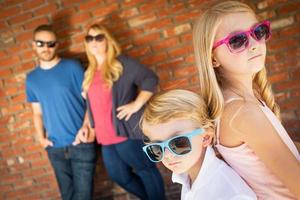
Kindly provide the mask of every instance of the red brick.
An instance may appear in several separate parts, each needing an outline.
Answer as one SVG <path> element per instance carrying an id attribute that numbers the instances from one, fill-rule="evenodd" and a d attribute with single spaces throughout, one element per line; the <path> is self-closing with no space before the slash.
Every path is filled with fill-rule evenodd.
<path id="1" fill-rule="evenodd" d="M 174 59 L 168 59 L 168 61 L 161 64 L 158 64 L 158 68 L 160 69 L 161 68 L 170 68 L 170 69 L 174 66 L 180 66 L 183 62 L 184 64 L 184 59 L 181 57 L 177 57 Z"/>
<path id="2" fill-rule="evenodd" d="M 0 30 L 6 30 L 8 27 L 7 23 L 5 22 L 7 21 L 0 21 Z"/>
<path id="3" fill-rule="evenodd" d="M 296 90 L 292 90 L 291 93 L 291 98 L 293 98 L 300 97 L 300 89 L 294 89 Z"/>
<path id="4" fill-rule="evenodd" d="M 120 3 L 121 5 L 121 7 L 127 7 L 138 6 L 136 5 L 140 4 L 141 1 L 139 0 L 131 0 L 129 1 L 124 1 Z"/>
<path id="5" fill-rule="evenodd" d="M 29 188 L 23 188 L 21 189 L 15 190 L 11 192 L 6 193 L 5 196 L 7 199 L 20 199 L 16 197 L 19 197 L 25 194 L 29 194 L 31 193 Z"/>
<path id="6" fill-rule="evenodd" d="M 73 24 L 79 24 L 83 22 L 87 22 L 90 18 L 91 20 L 91 17 L 89 13 L 80 13 L 82 14 L 78 14 L 71 16 L 70 23 Z"/>
<path id="7" fill-rule="evenodd" d="M 173 68 L 173 73 L 175 78 L 180 78 L 193 75 L 197 74 L 197 68 L 193 66 L 189 66 L 187 67 L 183 67 Z"/>
<path id="8" fill-rule="evenodd" d="M 47 5 L 43 6 L 39 8 L 34 11 L 34 16 L 37 17 L 35 16 L 45 15 L 45 13 L 52 13 L 58 10 L 58 8 L 56 4 L 57 3 L 50 3 Z"/>
<path id="9" fill-rule="evenodd" d="M 15 56 L 10 56 L 12 57 L 1 59 L 0 61 L 0 65 L 2 68 L 5 67 L 10 67 L 14 65 L 19 63 L 20 61 L 19 57 Z"/>
<path id="10" fill-rule="evenodd" d="M 7 108 L 2 108 L 1 111 L 4 115 L 9 114 L 13 114 L 19 112 L 23 110 L 23 105 L 21 104 L 16 104 L 16 105 L 5 107 Z"/>
<path id="11" fill-rule="evenodd" d="M 172 48 L 178 44 L 179 42 L 178 38 L 170 38 L 165 40 L 152 45 L 153 50 L 156 51 L 165 51 L 163 50 L 168 49 Z"/>
<path id="12" fill-rule="evenodd" d="M 287 38 L 289 39 L 285 39 L 280 41 L 274 41 L 273 43 L 269 43 L 270 50 L 279 50 L 277 49 L 281 50 L 288 47 L 290 48 L 292 46 L 297 46 L 297 41 L 295 39 Z"/>
<path id="13" fill-rule="evenodd" d="M 92 15 L 95 17 L 100 17 L 105 16 L 113 12 L 118 10 L 119 8 L 118 4 L 116 3 L 112 3 L 114 4 L 104 6 L 104 7 L 97 8 L 96 10 L 92 12 Z"/>
<path id="14" fill-rule="evenodd" d="M 192 23 L 195 19 L 195 18 L 199 16 L 199 11 L 194 11 L 187 13 L 183 13 L 180 15 L 175 16 L 175 19 L 177 23 L 182 23 L 188 21 L 192 21 Z"/>
<path id="15" fill-rule="evenodd" d="M 160 38 L 160 34 L 158 33 L 151 33 L 153 34 L 149 34 L 145 36 L 141 36 L 137 38 L 135 38 L 134 43 L 137 47 L 138 46 L 145 44 L 148 44 L 154 41 L 158 41 Z"/>
<path id="16" fill-rule="evenodd" d="M 0 19 L 4 19 L 11 16 L 14 16 L 15 14 L 20 12 L 20 8 L 15 6 L 13 7 L 12 7 L 5 9 L 1 9 L 0 15 Z"/>
<path id="17" fill-rule="evenodd" d="M 32 13 L 28 12 L 26 13 L 24 13 L 19 15 L 15 15 L 10 19 L 8 21 L 10 25 L 18 24 L 19 23 L 23 23 L 28 20 L 32 18 Z"/>
<path id="18" fill-rule="evenodd" d="M 152 22 L 151 21 L 148 25 L 147 23 L 144 28 L 145 32 L 149 32 L 158 30 L 163 29 L 164 29 L 169 26 L 172 26 L 172 21 L 169 19 L 161 19 L 163 20 L 159 20 Z"/>
<path id="19" fill-rule="evenodd" d="M 157 76 L 158 75 L 160 82 L 160 83 L 168 81 L 172 76 L 171 72 L 169 71 L 171 70 L 165 69 L 157 69 L 156 72 Z"/>
<path id="20" fill-rule="evenodd" d="M 163 9 L 164 9 L 165 6 L 162 4 L 166 4 L 160 0 L 153 0 L 151 1 L 146 3 L 140 6 L 139 9 L 141 12 L 142 13 L 153 12 L 153 10 L 157 11 Z"/>
<path id="21" fill-rule="evenodd" d="M 172 4 L 168 6 L 168 8 L 157 11 L 157 16 L 159 16 L 161 18 L 174 15 L 176 13 L 183 11 L 185 9 L 185 5 L 182 3 L 172 3 Z"/>
<path id="22" fill-rule="evenodd" d="M 146 57 L 148 58 L 143 59 L 143 63 L 147 65 L 153 65 L 166 59 L 167 57 L 166 53 L 161 53 L 156 55 L 150 56 Z"/>
<path id="23" fill-rule="evenodd" d="M 188 86 L 189 84 L 188 80 L 184 78 L 184 79 L 171 80 L 167 82 L 161 84 L 161 88 L 164 90 L 166 90 L 180 88 Z"/>
<path id="24" fill-rule="evenodd" d="M 56 21 L 57 23 L 57 21 L 62 19 L 63 18 L 67 18 L 75 14 L 76 12 L 77 11 L 73 8 L 64 8 L 63 10 L 59 10 L 59 11 L 53 13 L 53 20 L 55 23 L 53 24 L 55 29 L 55 25 L 57 25 Z"/>
<path id="25" fill-rule="evenodd" d="M 284 5 L 278 9 L 278 13 L 281 14 L 285 14 L 289 13 L 289 14 L 293 12 L 298 12 L 300 8 L 300 3 L 298 2 L 291 2 L 290 4 Z"/>
<path id="26" fill-rule="evenodd" d="M 30 121 L 26 120 L 28 121 L 19 121 L 14 123 L 13 126 L 14 130 L 18 129 L 22 129 L 25 128 L 30 127 L 31 124 Z M 21 140 L 19 144 L 25 145 L 33 143 L 33 140 L 29 138 L 25 138 L 27 139 L 23 139 L 22 142 Z M 16 142 L 18 141 L 13 141 Z"/>
<path id="27" fill-rule="evenodd" d="M 180 47 L 176 48 L 172 48 L 174 49 L 168 51 L 168 54 L 172 57 L 176 57 L 192 53 L 193 51 L 193 47 L 191 45 L 187 45 L 185 46 Z"/>
<path id="28" fill-rule="evenodd" d="M 47 24 L 49 23 L 49 19 L 48 21 L 47 17 L 41 17 L 39 18 L 35 18 L 31 21 L 24 24 L 24 28 L 27 29 L 33 29 L 42 24 Z"/>
<path id="29" fill-rule="evenodd" d="M 73 6 L 79 3 L 82 3 L 82 0 L 64 0 L 62 3 L 62 4 L 64 7 Z"/>
<path id="30" fill-rule="evenodd" d="M 151 51 L 149 46 L 145 46 L 147 47 L 134 48 L 131 50 L 127 52 L 130 56 L 135 57 L 141 57 L 147 55 L 148 55 L 152 52 Z"/>
<path id="31" fill-rule="evenodd" d="M 286 90 L 290 89 L 299 88 L 300 86 L 300 80 L 292 80 L 290 81 L 285 83 L 281 83 L 277 85 L 275 85 L 275 89 L 278 90 Z"/>
<path id="32" fill-rule="evenodd" d="M 145 14 L 129 19 L 128 24 L 129 22 L 130 27 L 136 27 L 144 25 L 157 19 L 155 15 L 152 13 L 148 13 L 150 14 Z"/>
<path id="33" fill-rule="evenodd" d="M 132 17 L 138 14 L 139 14 L 139 12 L 137 8 L 134 7 L 126 10 L 121 11 L 119 15 L 121 18 L 127 18 Z"/>
<path id="34" fill-rule="evenodd" d="M 183 33 L 187 32 L 191 30 L 191 25 L 187 23 L 185 24 L 178 25 L 175 27 L 169 28 L 164 31 L 164 36 L 166 37 L 170 37 L 175 35 L 179 35 Z"/>
<path id="35" fill-rule="evenodd" d="M 290 36 L 294 36 L 300 33 L 300 27 L 299 25 L 295 25 L 297 26 L 288 27 L 282 30 L 281 29 L 280 35 L 281 37 Z"/>
<path id="36" fill-rule="evenodd" d="M 33 186 L 34 182 L 33 180 L 30 180 L 26 179 L 28 180 L 23 180 L 15 181 L 13 184 L 15 189 L 18 190 L 21 188 L 23 188 Z"/>
<path id="37" fill-rule="evenodd" d="M 78 7 L 78 8 L 80 11 L 84 11 L 84 12 L 88 10 L 95 9 L 93 8 L 100 6 L 98 5 L 103 5 L 103 2 L 97 1 L 86 1 L 88 2 L 81 3 Z"/>
<path id="38" fill-rule="evenodd" d="M 3 77 L 10 76 L 12 73 L 11 69 L 7 68 L 9 69 L 0 69 L 0 77 Z"/>
<path id="39" fill-rule="evenodd" d="M 11 184 L 7 184 L 3 185 L 1 183 L 0 188 L 0 193 L 3 194 L 5 193 L 3 192 L 8 192 L 13 190 L 13 188 Z"/>
<path id="40" fill-rule="evenodd" d="M 281 72 L 283 73 L 278 73 L 271 75 L 268 77 L 271 83 L 274 83 L 288 80 L 289 76 L 288 72 Z"/>
<path id="41" fill-rule="evenodd" d="M 23 10 L 30 10 L 40 6 L 46 3 L 45 2 L 44 0 L 27 0 L 29 1 L 25 1 L 22 5 Z"/>
<path id="42" fill-rule="evenodd" d="M 20 34 L 16 35 L 16 38 L 17 42 L 22 42 L 26 41 L 27 42 L 28 40 L 32 40 L 33 36 L 33 35 L 32 31 L 29 31 L 25 32 L 21 32 Z"/>

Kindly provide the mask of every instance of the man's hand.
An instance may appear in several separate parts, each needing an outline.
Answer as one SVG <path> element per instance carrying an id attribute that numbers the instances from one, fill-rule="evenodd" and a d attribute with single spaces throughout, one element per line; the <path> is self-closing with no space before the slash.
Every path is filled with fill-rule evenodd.
<path id="1" fill-rule="evenodd" d="M 43 148 L 48 148 L 46 147 L 51 146 L 52 148 L 53 144 L 51 141 L 46 138 L 40 138 L 39 141 Z"/>
<path id="2" fill-rule="evenodd" d="M 83 125 L 79 130 L 77 134 L 73 143 L 72 143 L 74 146 L 79 144 L 82 143 L 89 143 L 94 142 L 95 138 L 95 133 L 93 129 L 89 128 L 89 126 L 87 125 Z"/>

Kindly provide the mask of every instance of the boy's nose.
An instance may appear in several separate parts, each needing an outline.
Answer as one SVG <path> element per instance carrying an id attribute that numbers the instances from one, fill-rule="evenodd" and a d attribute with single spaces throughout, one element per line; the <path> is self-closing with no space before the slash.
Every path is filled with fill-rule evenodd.
<path id="1" fill-rule="evenodd" d="M 169 160 L 174 158 L 175 156 L 169 149 L 165 147 L 164 152 L 165 150 L 164 155 L 165 159 L 168 159 Z"/>

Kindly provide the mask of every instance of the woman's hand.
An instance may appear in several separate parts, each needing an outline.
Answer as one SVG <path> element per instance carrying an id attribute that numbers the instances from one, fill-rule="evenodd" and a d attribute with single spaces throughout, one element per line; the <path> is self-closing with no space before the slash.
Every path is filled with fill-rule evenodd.
<path id="1" fill-rule="evenodd" d="M 74 146 L 79 144 L 82 143 L 89 143 L 94 142 L 95 138 L 95 134 L 94 130 L 87 125 L 83 125 L 79 130 L 77 134 L 73 143 L 72 143 Z"/>
<path id="2" fill-rule="evenodd" d="M 125 118 L 125 121 L 128 121 L 130 119 L 131 115 L 137 112 L 137 111 L 143 106 L 139 104 L 135 101 L 132 102 L 127 104 L 126 104 L 117 108 L 118 113 L 117 116 L 118 119 L 121 120 Z"/>

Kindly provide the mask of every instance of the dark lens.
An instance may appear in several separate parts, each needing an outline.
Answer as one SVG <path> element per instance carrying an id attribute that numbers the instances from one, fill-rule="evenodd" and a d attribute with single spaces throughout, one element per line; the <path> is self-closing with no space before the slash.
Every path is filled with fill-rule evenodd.
<path id="1" fill-rule="evenodd" d="M 231 49 L 236 50 L 242 48 L 240 47 L 245 47 L 248 41 L 248 37 L 247 36 L 245 33 L 240 33 L 242 34 L 238 34 L 234 36 L 229 39 L 229 44 L 231 48 Z"/>
<path id="2" fill-rule="evenodd" d="M 261 39 L 267 40 L 270 36 L 270 30 L 269 26 L 265 24 L 262 24 L 258 26 L 254 29 L 254 33 L 257 40 L 263 40 Z"/>
<path id="3" fill-rule="evenodd" d="M 85 41 L 88 43 L 92 41 L 94 37 L 90 35 L 86 35 L 88 36 L 85 36 Z"/>
<path id="4" fill-rule="evenodd" d="M 189 140 L 188 137 L 182 136 L 183 137 L 179 137 L 175 138 L 169 142 L 169 146 L 171 150 L 175 153 L 179 155 L 183 155 L 189 153 L 191 150 L 191 145 Z"/>
<path id="5" fill-rule="evenodd" d="M 104 38 L 104 34 L 99 34 L 95 36 L 95 38 L 97 42 L 101 42 Z"/>
<path id="6" fill-rule="evenodd" d="M 38 41 L 35 41 L 36 46 L 39 47 L 43 47 L 44 46 L 44 42 L 42 41 L 36 40 Z"/>
<path id="7" fill-rule="evenodd" d="M 147 150 L 146 148 L 148 156 L 154 161 L 159 161 L 161 160 L 163 156 L 163 152 L 161 146 L 157 145 L 152 145 L 148 146 Z"/>
<path id="8" fill-rule="evenodd" d="M 47 46 L 50 48 L 52 48 L 56 46 L 56 41 L 49 41 L 51 42 L 47 42 Z"/>

